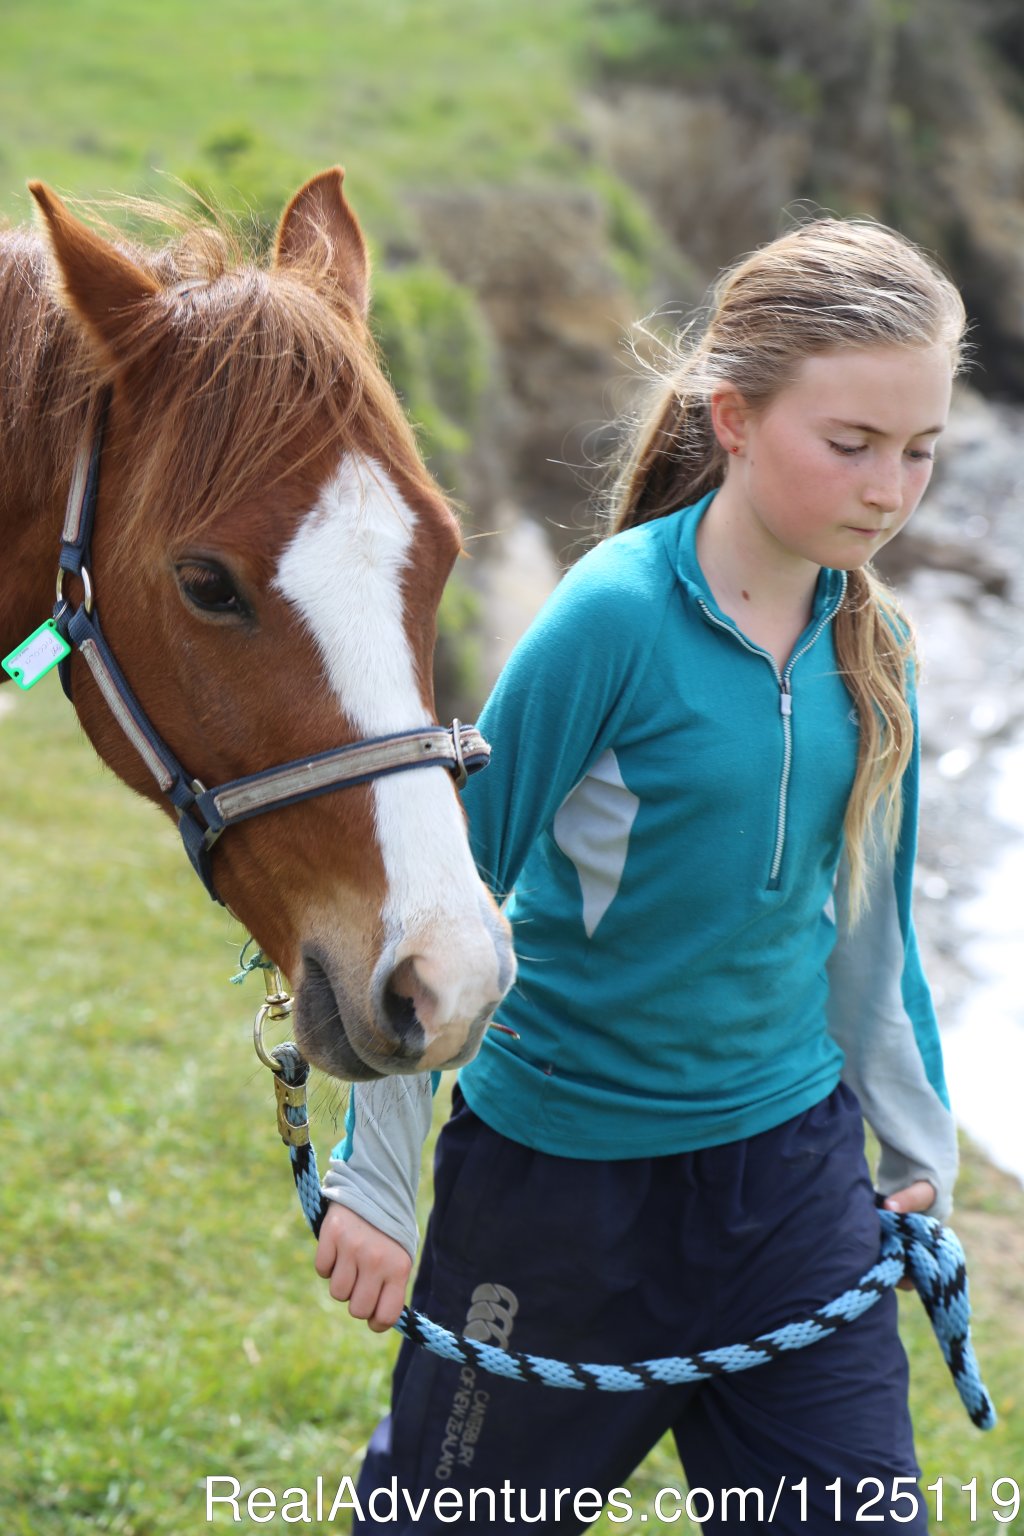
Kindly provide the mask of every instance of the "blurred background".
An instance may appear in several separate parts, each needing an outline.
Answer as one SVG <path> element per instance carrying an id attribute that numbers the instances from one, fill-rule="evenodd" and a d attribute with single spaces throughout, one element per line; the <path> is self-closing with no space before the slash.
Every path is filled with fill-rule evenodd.
<path id="1" fill-rule="evenodd" d="M 195 195 L 234 212 L 264 248 L 288 197 L 309 174 L 338 161 L 375 255 L 375 329 L 435 474 L 462 505 L 468 552 L 445 599 L 437 675 L 444 706 L 470 719 L 510 648 L 565 567 L 595 535 L 595 497 L 624 415 L 642 396 L 641 356 L 692 313 L 718 269 L 812 209 L 880 217 L 937 254 L 964 291 L 976 358 L 960 390 L 926 504 L 883 560 L 919 627 L 926 664 L 921 700 L 925 769 L 916 915 L 943 1026 L 952 1096 L 969 1140 L 958 1227 L 979 1252 L 1007 1409 L 1024 1379 L 1024 965 L 1024 11 L 1016 0 L 675 0 L 165 0 L 4 0 L 0 13 L 0 212 L 12 223 L 29 219 L 28 177 L 88 200 L 111 194 Z M 269 1480 L 348 1470 L 386 1395 L 388 1348 L 347 1324 L 342 1372 L 321 1341 L 339 1312 L 312 1289 L 309 1244 L 292 1209 L 262 1084 L 243 1053 L 250 996 L 223 990 L 237 936 L 202 904 L 166 827 L 97 766 L 52 685 L 21 698 L 0 690 L 0 904 L 9 1022 L 34 1069 L 17 1110 L 0 1103 L 3 1164 L 0 1300 L 11 1307 L 2 1403 L 12 1432 L 0 1455 L 0 1513 L 9 1532 L 178 1532 L 200 1526 L 196 1478 L 209 1470 Z M 933 1433 L 930 1469 L 946 1477 L 945 1447 L 971 1476 L 953 1394 L 938 1385 L 917 1410 Z M 343 1104 L 320 1089 L 320 1135 L 328 1140 Z M 193 1114 L 219 1165 L 189 1143 Z M 196 1055 L 198 1036 L 218 1041 L 212 1068 Z"/>

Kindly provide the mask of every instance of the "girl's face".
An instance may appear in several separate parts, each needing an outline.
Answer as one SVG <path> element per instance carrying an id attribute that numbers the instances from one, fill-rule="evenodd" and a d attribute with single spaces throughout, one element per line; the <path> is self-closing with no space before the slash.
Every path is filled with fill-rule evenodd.
<path id="1" fill-rule="evenodd" d="M 863 564 L 900 531 L 917 506 L 931 476 L 936 441 L 946 424 L 951 399 L 952 371 L 948 350 L 939 345 L 925 347 L 897 346 L 832 351 L 806 358 L 793 382 L 762 410 L 742 410 L 736 418 L 742 457 L 730 461 L 729 470 L 760 531 L 781 553 L 823 566 L 851 569 Z"/>

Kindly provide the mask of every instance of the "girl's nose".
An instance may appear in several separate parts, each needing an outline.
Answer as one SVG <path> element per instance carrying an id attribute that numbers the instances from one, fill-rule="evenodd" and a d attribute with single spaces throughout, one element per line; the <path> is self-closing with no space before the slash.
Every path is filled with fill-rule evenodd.
<path id="1" fill-rule="evenodd" d="M 903 498 L 903 488 L 900 468 L 884 469 L 877 466 L 863 494 L 864 505 L 872 506 L 883 513 L 895 514 L 901 509 Z"/>

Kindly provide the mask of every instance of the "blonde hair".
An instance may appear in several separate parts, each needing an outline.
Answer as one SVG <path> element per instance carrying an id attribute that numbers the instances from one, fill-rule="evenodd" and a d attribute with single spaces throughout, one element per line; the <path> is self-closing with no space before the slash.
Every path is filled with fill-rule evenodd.
<path id="1" fill-rule="evenodd" d="M 924 253 L 897 232 L 870 220 L 821 218 L 795 228 L 727 269 L 713 287 L 706 326 L 696 339 L 691 325 L 673 345 L 671 366 L 661 378 L 657 402 L 639 428 L 612 492 L 612 533 L 658 518 L 693 502 L 722 484 L 728 456 L 713 432 L 709 402 L 714 387 L 731 383 L 755 410 L 767 407 L 792 381 L 805 358 L 833 350 L 881 346 L 947 346 L 954 375 L 963 365 L 966 315 L 956 287 Z M 859 730 L 857 769 L 844 824 L 850 879 L 850 914 L 854 922 L 867 905 L 867 864 L 878 833 L 891 856 L 898 840 L 902 807 L 901 782 L 911 757 L 913 724 L 908 698 L 908 675 L 916 664 L 913 631 L 890 590 L 868 566 L 849 571 L 845 600 L 833 623 L 838 664 L 856 708 Z"/>

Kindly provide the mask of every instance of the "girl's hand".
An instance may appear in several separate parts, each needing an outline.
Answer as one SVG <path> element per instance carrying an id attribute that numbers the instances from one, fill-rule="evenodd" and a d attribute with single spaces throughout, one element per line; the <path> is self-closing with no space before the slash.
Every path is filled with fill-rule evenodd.
<path id="1" fill-rule="evenodd" d="M 925 1213 L 935 1201 L 936 1192 L 930 1181 L 920 1180 L 886 1198 L 883 1203 L 885 1209 L 900 1213 Z M 914 1289 L 913 1282 L 906 1277 L 898 1283 L 897 1288 L 908 1291 Z"/>
<path id="2" fill-rule="evenodd" d="M 347 1207 L 332 1201 L 322 1224 L 315 1260 L 316 1273 L 330 1281 L 329 1289 L 332 1297 L 340 1302 L 348 1302 L 350 1314 L 356 1319 L 366 1320 L 371 1331 L 384 1332 L 396 1322 L 403 1306 L 413 1262 L 404 1248 Z"/>

